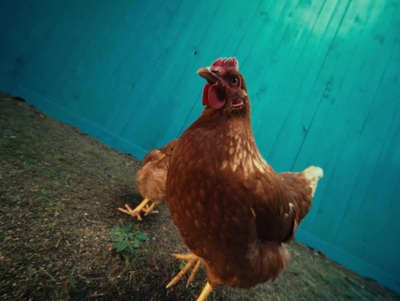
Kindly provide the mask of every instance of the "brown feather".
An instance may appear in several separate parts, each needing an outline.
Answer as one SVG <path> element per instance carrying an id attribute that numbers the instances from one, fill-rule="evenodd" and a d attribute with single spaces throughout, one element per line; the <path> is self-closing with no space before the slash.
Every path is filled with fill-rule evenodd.
<path id="1" fill-rule="evenodd" d="M 137 183 L 139 191 L 143 198 L 151 199 L 156 205 L 166 201 L 165 193 L 165 189 L 167 173 L 171 157 L 177 141 L 176 139 L 169 142 L 168 144 L 161 148 L 152 150 L 147 153 L 143 160 L 142 167 L 137 173 Z"/>

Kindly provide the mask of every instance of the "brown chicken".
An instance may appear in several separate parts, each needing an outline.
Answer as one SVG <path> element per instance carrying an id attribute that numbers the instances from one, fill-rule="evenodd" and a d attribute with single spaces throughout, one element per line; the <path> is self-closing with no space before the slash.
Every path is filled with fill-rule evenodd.
<path id="1" fill-rule="evenodd" d="M 313 196 L 319 179 L 324 174 L 321 168 L 312 166 L 299 173 L 276 173 L 261 155 L 256 145 L 251 126 L 250 103 L 243 75 L 238 71 L 238 62 L 232 58 L 216 60 L 211 66 L 199 69 L 197 73 L 207 80 L 203 90 L 203 103 L 206 107 L 199 118 L 182 135 L 176 145 L 167 174 L 166 195 L 170 212 L 183 240 L 191 250 L 192 254 L 176 257 L 190 259 L 190 265 L 201 263 L 206 269 L 208 281 L 198 300 L 205 300 L 212 289 L 222 285 L 243 288 L 249 288 L 259 283 L 276 279 L 288 262 L 289 256 L 283 244 L 293 240 L 298 226 L 310 209 Z"/>
<path id="2" fill-rule="evenodd" d="M 137 184 L 140 193 L 144 199 L 134 210 L 127 204 L 125 204 L 125 208 L 119 208 L 119 210 L 123 212 L 138 218 L 138 220 L 142 220 L 141 213 L 144 212 L 146 216 L 153 210 L 155 206 L 166 201 L 165 194 L 167 172 L 172 154 L 178 139 L 176 139 L 169 142 L 168 144 L 161 148 L 149 151 L 144 158 L 140 169 L 137 173 Z"/>

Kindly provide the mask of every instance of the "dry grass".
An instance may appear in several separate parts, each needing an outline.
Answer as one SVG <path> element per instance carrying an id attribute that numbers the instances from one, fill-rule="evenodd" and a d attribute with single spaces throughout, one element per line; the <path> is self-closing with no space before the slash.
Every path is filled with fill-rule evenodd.
<path id="1" fill-rule="evenodd" d="M 178 270 L 179 264 L 170 254 L 174 252 L 185 252 L 186 248 L 181 242 L 178 231 L 173 225 L 166 205 L 159 206 L 159 213 L 146 217 L 142 223 L 121 213 L 116 209 L 128 203 L 134 207 L 141 199 L 135 184 L 135 174 L 141 164 L 135 158 L 112 149 L 73 127 L 59 122 L 17 99 L 0 93 L 0 300 L 195 300 L 205 282 L 205 273 L 201 270 L 193 285 L 187 289 L 183 281 L 167 291 L 164 286 Z M 370 280 L 364 279 L 300 244 L 294 243 L 288 248 L 292 256 L 291 264 L 276 282 L 259 285 L 248 291 L 228 288 L 217 288 L 208 300 L 400 300 L 399 296 Z M 146 233 L 150 238 L 131 254 L 113 251 L 110 233 L 114 225 L 124 226 L 131 225 L 137 230 Z"/>

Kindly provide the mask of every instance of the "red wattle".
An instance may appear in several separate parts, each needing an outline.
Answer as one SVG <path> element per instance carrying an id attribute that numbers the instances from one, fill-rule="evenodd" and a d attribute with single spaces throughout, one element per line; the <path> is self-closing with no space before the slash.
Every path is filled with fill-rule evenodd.
<path id="1" fill-rule="evenodd" d="M 203 88 L 202 101 L 202 105 L 204 106 L 208 106 L 209 104 L 208 95 L 208 91 L 210 87 L 211 86 L 207 83 L 206 83 Z"/>
<path id="2" fill-rule="evenodd" d="M 213 108 L 218 109 L 222 108 L 225 105 L 226 101 L 224 98 L 222 98 L 220 93 L 218 93 L 218 85 L 219 84 L 215 83 L 208 89 L 208 99 L 209 103 Z"/>

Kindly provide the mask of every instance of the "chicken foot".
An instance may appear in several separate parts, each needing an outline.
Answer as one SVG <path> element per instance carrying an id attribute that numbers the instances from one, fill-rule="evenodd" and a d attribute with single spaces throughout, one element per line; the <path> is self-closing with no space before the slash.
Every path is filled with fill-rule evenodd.
<path id="1" fill-rule="evenodd" d="M 142 219 L 140 213 L 142 212 L 146 213 L 144 215 L 146 216 L 154 209 L 155 205 L 155 203 L 146 198 L 134 209 L 133 209 L 127 204 L 125 204 L 125 209 L 123 208 L 118 208 L 121 212 L 125 213 L 137 218 L 137 219 L 141 221 Z M 151 205 L 147 204 L 151 201 Z M 155 213 L 157 212 L 152 212 Z"/>
<path id="2" fill-rule="evenodd" d="M 186 287 L 194 280 L 195 275 L 196 275 L 201 263 L 200 258 L 192 253 L 188 254 L 173 254 L 173 256 L 177 259 L 182 260 L 186 260 L 188 261 L 182 270 L 168 283 L 166 287 L 167 289 L 176 284 L 193 266 L 193 269 L 189 277 L 187 282 Z"/>

